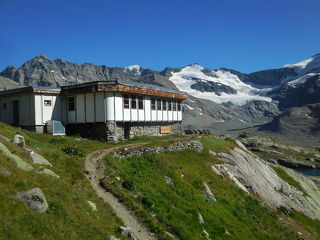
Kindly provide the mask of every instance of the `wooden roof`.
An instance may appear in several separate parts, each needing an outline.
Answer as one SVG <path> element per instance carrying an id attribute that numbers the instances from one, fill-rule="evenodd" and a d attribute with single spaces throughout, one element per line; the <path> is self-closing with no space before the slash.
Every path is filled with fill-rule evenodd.
<path id="1" fill-rule="evenodd" d="M 76 85 L 72 85 L 64 87 L 62 87 L 62 95 L 69 95 L 82 93 L 97 92 L 106 92 L 104 91 L 117 92 L 131 94 L 144 95 L 169 98 L 185 100 L 187 98 L 185 94 L 173 89 L 169 89 L 159 86 L 148 84 L 119 81 L 108 82 L 107 81 L 103 82 L 90 82 Z"/>

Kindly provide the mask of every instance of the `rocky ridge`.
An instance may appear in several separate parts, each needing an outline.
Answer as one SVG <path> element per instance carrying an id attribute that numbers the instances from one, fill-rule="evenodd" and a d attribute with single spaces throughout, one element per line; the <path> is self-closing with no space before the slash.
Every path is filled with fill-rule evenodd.
<path id="1" fill-rule="evenodd" d="M 212 165 L 214 173 L 228 177 L 240 188 L 248 193 L 256 195 L 264 202 L 272 208 L 278 208 L 282 207 L 295 210 L 304 214 L 314 219 L 320 219 L 320 213 L 318 210 L 320 206 L 320 190 L 312 179 L 309 178 L 292 170 L 282 167 L 282 169 L 291 177 L 300 184 L 301 189 L 297 189 L 296 187 L 289 184 L 280 177 L 267 162 L 245 149 L 236 147 L 229 152 L 221 155 L 221 161 L 226 162 Z"/>

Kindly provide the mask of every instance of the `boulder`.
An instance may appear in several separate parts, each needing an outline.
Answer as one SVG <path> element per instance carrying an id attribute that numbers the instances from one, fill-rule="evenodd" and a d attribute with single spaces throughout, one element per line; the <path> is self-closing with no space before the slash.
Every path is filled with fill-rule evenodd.
<path id="1" fill-rule="evenodd" d="M 43 213 L 47 210 L 48 206 L 48 204 L 44 195 L 41 189 L 39 188 L 35 188 L 29 191 L 16 194 L 15 198 L 24 202 L 29 205 L 32 209 L 38 212 Z"/>
<path id="2" fill-rule="evenodd" d="M 41 174 L 43 174 L 51 176 L 56 178 L 60 178 L 60 176 L 56 174 L 56 173 L 49 169 L 44 169 L 38 172 Z"/>
<path id="3" fill-rule="evenodd" d="M 215 203 L 216 201 L 216 200 L 215 196 L 212 192 L 207 184 L 208 183 L 203 183 L 204 187 L 205 187 L 206 195 L 211 198 Z"/>
<path id="4" fill-rule="evenodd" d="M 97 211 L 97 207 L 96 204 L 88 200 L 89 201 L 87 201 L 92 210 L 93 211 Z"/>
<path id="5" fill-rule="evenodd" d="M 200 214 L 202 213 L 198 213 L 198 216 L 199 224 L 204 224 L 204 220 L 202 215 Z"/>
<path id="6" fill-rule="evenodd" d="M 52 164 L 46 159 L 37 153 L 33 151 L 32 152 L 31 150 L 30 155 L 32 159 L 34 164 L 44 165 L 48 165 L 48 166 L 52 167 Z"/>
<path id="7" fill-rule="evenodd" d="M 172 185 L 170 186 L 175 186 L 174 182 L 173 181 L 170 177 L 166 176 L 164 178 L 167 184 Z"/>
<path id="8" fill-rule="evenodd" d="M 11 172 L 4 170 L 0 170 L 0 175 L 6 176 L 10 176 L 13 174 Z"/>
<path id="9" fill-rule="evenodd" d="M 118 229 L 118 232 L 122 235 L 129 238 L 129 239 L 134 240 L 138 240 L 135 236 L 131 228 L 129 227 L 120 226 Z"/>
<path id="10" fill-rule="evenodd" d="M 16 163 L 17 167 L 24 171 L 29 171 L 33 170 L 33 168 L 30 164 L 26 162 L 16 155 L 11 153 L 8 149 L 4 144 L 0 143 L 0 152 L 2 152 L 2 154 L 12 160 Z"/>
<path id="11" fill-rule="evenodd" d="M 16 133 L 13 138 L 13 143 L 16 144 L 21 147 L 25 147 L 25 138 L 21 135 L 18 133 Z"/>

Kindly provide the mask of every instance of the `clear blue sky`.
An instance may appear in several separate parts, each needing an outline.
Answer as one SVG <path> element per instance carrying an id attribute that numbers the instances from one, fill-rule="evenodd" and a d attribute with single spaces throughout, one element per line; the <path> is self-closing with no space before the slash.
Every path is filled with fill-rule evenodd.
<path id="1" fill-rule="evenodd" d="M 167 66 L 176 67 L 194 63 L 211 68 L 228 67 L 244 72 L 251 72 L 264 69 L 280 67 L 285 64 L 297 62 L 320 52 L 320 0 L 207 0 L 182 1 L 174 0 L 107 0 L 103 1 L 91 0 L 84 1 L 56 0 L 0 0 L 0 72 L 8 65 L 19 66 L 28 60 L 38 55 L 45 55 L 52 59 L 61 58 L 68 61 L 81 63 L 90 62 L 95 64 L 111 66 L 123 66 L 138 64 L 145 68 L 160 70 Z"/>

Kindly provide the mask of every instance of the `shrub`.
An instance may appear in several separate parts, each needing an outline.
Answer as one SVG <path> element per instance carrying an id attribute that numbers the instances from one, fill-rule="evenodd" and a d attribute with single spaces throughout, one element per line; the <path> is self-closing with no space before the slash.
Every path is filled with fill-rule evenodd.
<path id="1" fill-rule="evenodd" d="M 83 150 L 78 146 L 72 145 L 68 145 L 63 147 L 62 148 L 61 150 L 66 154 L 71 155 L 69 156 L 83 157 L 85 154 Z"/>
<path id="2" fill-rule="evenodd" d="M 130 191 L 133 191 L 135 189 L 135 185 L 133 181 L 134 180 L 127 180 L 123 182 L 122 185 L 124 188 Z"/>

